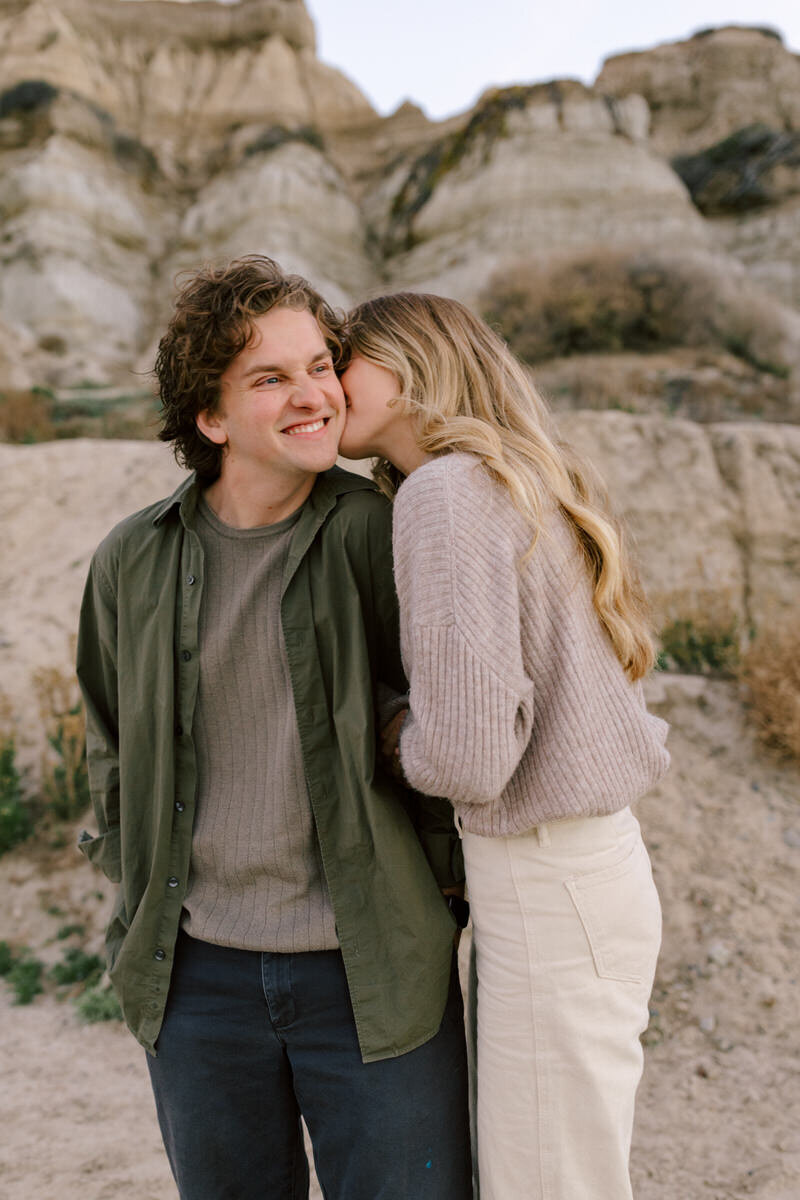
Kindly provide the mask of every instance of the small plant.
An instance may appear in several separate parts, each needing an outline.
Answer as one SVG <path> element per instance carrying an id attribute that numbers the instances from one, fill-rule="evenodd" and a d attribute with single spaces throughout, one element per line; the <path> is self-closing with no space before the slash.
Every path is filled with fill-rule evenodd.
<path id="1" fill-rule="evenodd" d="M 769 632 L 758 634 L 744 655 L 741 675 L 749 690 L 751 703 L 750 712 L 763 742 L 787 756 L 800 760 L 800 620 L 795 616 L 770 627 Z"/>
<path id="2" fill-rule="evenodd" d="M 15 759 L 15 742 L 12 736 L 6 735 L 0 744 L 0 855 L 28 838 L 33 830 L 33 819 L 30 808 L 22 794 L 20 776 Z"/>
<path id="3" fill-rule="evenodd" d="M 14 964 L 15 959 L 11 948 L 7 942 L 4 940 L 0 942 L 0 977 L 6 977 L 10 972 Z"/>
<path id="4" fill-rule="evenodd" d="M 739 659 L 739 636 L 736 624 L 733 620 L 719 624 L 699 618 L 693 619 L 675 619 L 662 632 L 660 637 L 661 649 L 657 661 L 657 669 L 684 673 L 730 677 L 735 673 Z"/>
<path id="5" fill-rule="evenodd" d="M 85 983 L 87 987 L 95 985 L 101 978 L 104 968 L 104 961 L 97 954 L 88 954 L 82 949 L 78 947 L 70 947 L 65 952 L 61 962 L 54 965 L 49 972 L 49 977 L 58 985 L 68 985 L 76 983 Z"/>
<path id="6" fill-rule="evenodd" d="M 25 952 L 23 956 L 15 960 L 6 976 L 8 982 L 14 993 L 14 1005 L 26 1005 L 32 1002 L 35 996 L 43 992 L 42 978 L 44 963 Z"/>
<path id="7" fill-rule="evenodd" d="M 62 926 L 56 933 L 57 940 L 64 940 L 72 935 L 83 936 L 85 933 L 85 925 L 81 923 L 74 923 Z"/>
<path id="8" fill-rule="evenodd" d="M 112 988 L 96 986 L 87 989 L 82 995 L 75 1000 L 75 1007 L 79 1018 L 86 1023 L 93 1023 L 112 1020 L 122 1020 L 122 1012 Z"/>

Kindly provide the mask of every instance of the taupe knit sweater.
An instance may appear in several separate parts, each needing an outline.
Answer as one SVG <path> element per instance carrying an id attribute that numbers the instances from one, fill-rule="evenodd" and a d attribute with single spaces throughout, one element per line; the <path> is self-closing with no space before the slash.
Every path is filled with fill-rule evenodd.
<path id="1" fill-rule="evenodd" d="M 543 528 L 532 556 L 520 565 L 533 533 L 506 493 L 471 455 L 455 453 L 437 458 L 414 471 L 399 488 L 394 507 L 394 564 L 401 614 L 401 649 L 410 684 L 410 711 L 400 738 L 401 764 L 410 783 L 421 792 L 450 797 L 465 829 L 485 836 L 523 833 L 542 823 L 573 816 L 607 814 L 620 809 L 646 792 L 667 770 L 666 723 L 647 713 L 640 684 L 630 684 L 592 605 L 590 581 L 574 535 L 555 508 Z"/>

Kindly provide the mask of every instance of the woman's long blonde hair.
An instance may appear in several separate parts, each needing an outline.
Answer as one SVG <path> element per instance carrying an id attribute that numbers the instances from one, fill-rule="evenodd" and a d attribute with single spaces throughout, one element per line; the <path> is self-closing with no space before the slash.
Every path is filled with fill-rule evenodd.
<path id="1" fill-rule="evenodd" d="M 397 402 L 414 415 L 420 449 L 432 454 L 462 451 L 479 457 L 490 475 L 509 492 L 514 504 L 531 522 L 534 531 L 529 555 L 536 546 L 544 509 L 554 499 L 574 529 L 592 580 L 594 607 L 628 676 L 635 681 L 653 667 L 654 651 L 643 591 L 636 571 L 627 554 L 622 528 L 612 514 L 604 487 L 590 466 L 571 448 L 558 440 L 548 407 L 506 344 L 483 322 L 457 301 L 429 294 L 396 293 L 368 301 L 355 308 L 348 319 L 348 350 L 391 371 L 401 385 Z M 375 480 L 387 495 L 393 495 L 404 476 L 383 458 L 374 469 Z"/>

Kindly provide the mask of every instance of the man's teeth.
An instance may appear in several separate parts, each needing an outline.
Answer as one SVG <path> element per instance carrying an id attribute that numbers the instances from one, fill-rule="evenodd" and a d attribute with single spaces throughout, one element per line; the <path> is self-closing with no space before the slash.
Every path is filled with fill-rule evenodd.
<path id="1" fill-rule="evenodd" d="M 290 435 L 315 432 L 323 428 L 325 424 L 325 420 L 321 419 L 310 423 L 297 425 L 287 428 L 284 432 Z"/>

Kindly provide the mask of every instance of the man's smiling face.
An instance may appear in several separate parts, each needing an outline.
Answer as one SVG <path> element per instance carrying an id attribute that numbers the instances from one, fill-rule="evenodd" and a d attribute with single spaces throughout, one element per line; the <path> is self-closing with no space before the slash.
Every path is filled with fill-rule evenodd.
<path id="1" fill-rule="evenodd" d="M 201 414 L 198 424 L 205 435 L 224 447 L 222 477 L 234 471 L 238 478 L 256 478 L 264 472 L 296 479 L 321 472 L 335 464 L 345 413 L 343 389 L 335 372 L 331 355 L 317 321 L 309 311 L 277 307 L 254 320 L 252 339 L 221 376 L 221 397 L 217 412 Z"/>

